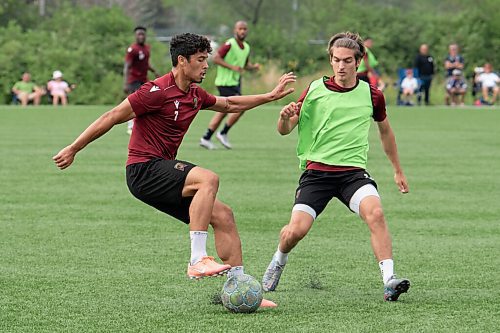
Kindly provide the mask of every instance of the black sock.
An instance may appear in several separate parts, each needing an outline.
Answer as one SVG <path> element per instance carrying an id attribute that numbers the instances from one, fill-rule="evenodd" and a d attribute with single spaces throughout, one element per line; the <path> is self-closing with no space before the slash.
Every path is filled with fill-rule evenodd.
<path id="1" fill-rule="evenodd" d="M 226 123 L 222 131 L 220 131 L 221 136 L 222 135 L 226 135 L 230 129 L 232 127 Z"/>
<path id="2" fill-rule="evenodd" d="M 203 135 L 203 139 L 210 140 L 214 132 L 215 131 L 210 130 L 212 129 L 207 129 L 207 130 L 204 136 Z"/>

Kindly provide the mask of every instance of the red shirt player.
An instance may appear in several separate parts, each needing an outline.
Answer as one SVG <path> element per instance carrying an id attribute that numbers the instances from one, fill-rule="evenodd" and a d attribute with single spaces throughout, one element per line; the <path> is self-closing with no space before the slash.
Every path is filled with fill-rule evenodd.
<path id="1" fill-rule="evenodd" d="M 148 76 L 147 78 L 148 71 L 152 71 L 157 78 L 159 75 L 151 65 L 149 61 L 150 55 L 150 46 L 144 42 L 146 42 L 146 28 L 138 25 L 134 30 L 136 42 L 128 47 L 126 52 L 123 72 L 124 78 L 124 92 L 128 95 L 138 90 L 142 85 L 148 81 Z M 133 126 L 133 120 L 128 122 L 127 134 L 131 134 Z"/>
<path id="2" fill-rule="evenodd" d="M 146 42 L 146 28 L 139 26 L 134 29 L 136 41 L 127 48 L 123 73 L 124 75 L 124 91 L 128 94 L 136 91 L 140 86 L 148 81 L 147 75 L 148 71 L 152 71 L 157 78 L 159 75 L 149 63 L 150 53 L 150 46 L 144 42 Z"/>
<path id="3" fill-rule="evenodd" d="M 189 224 L 191 243 L 191 258 L 188 268 L 188 277 L 197 279 L 202 277 L 219 275 L 227 271 L 230 276 L 243 274 L 241 244 L 231 209 L 216 198 L 219 181 L 218 176 L 211 171 L 197 166 L 189 162 L 176 160 L 177 151 L 191 123 L 201 108 L 219 112 L 230 113 L 239 113 L 271 101 L 280 99 L 294 91 L 292 87 L 287 90 L 287 85 L 295 81 L 293 73 L 283 75 L 274 89 L 266 94 L 243 96 L 215 97 L 196 85 L 204 79 L 208 67 L 207 58 L 211 49 L 209 40 L 202 36 L 186 33 L 174 37 L 171 42 L 171 53 L 173 68 L 171 72 L 144 85 L 120 104 L 103 115 L 92 124 L 70 145 L 61 150 L 53 159 L 60 169 L 64 169 L 71 165 L 77 152 L 110 130 L 113 126 L 135 118 L 137 122 L 129 143 L 129 155 L 127 163 L 127 183 L 131 192 L 136 198 L 157 209 L 184 222 Z M 225 264 L 219 264 L 206 254 L 207 231 L 210 224 L 213 228 L 217 253 Z M 263 301 L 262 306 L 277 306 L 269 301 Z"/>

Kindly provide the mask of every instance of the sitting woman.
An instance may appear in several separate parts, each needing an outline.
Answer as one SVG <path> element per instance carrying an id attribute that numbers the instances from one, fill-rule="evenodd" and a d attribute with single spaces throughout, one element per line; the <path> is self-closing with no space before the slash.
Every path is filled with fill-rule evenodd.
<path id="1" fill-rule="evenodd" d="M 70 87 L 67 82 L 62 79 L 62 72 L 58 70 L 53 72 L 53 80 L 49 81 L 47 85 L 47 89 L 52 97 L 53 105 L 58 105 L 60 100 L 62 105 L 67 105 L 67 95 L 71 90 L 75 86 Z"/>

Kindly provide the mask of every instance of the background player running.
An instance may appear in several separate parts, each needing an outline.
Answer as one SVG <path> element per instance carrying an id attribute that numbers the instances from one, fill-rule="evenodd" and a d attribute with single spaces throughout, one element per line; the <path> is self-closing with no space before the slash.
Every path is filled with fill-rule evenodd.
<path id="1" fill-rule="evenodd" d="M 400 294 L 406 292 L 411 284 L 407 279 L 396 279 L 393 269 L 392 248 L 391 239 L 382 208 L 376 184 L 366 170 L 368 146 L 368 137 L 371 117 L 377 122 L 381 140 L 385 152 L 393 166 L 395 182 L 402 193 L 408 193 L 408 185 L 400 164 L 394 135 L 386 115 L 384 96 L 377 88 L 356 78 L 356 70 L 365 52 L 363 42 L 358 35 L 347 32 L 337 34 L 330 39 L 328 50 L 334 76 L 321 78 L 312 82 L 297 103 L 291 103 L 282 109 L 278 123 L 278 131 L 283 135 L 289 134 L 298 124 L 299 137 L 297 151 L 301 168 L 305 170 L 300 179 L 290 222 L 281 230 L 279 246 L 263 277 L 263 290 L 272 291 L 277 287 L 282 272 L 287 261 L 288 254 L 309 231 L 314 221 L 334 196 L 365 221 L 370 230 L 372 247 L 380 266 L 385 287 L 384 298 L 389 301 L 396 301 Z"/>
<path id="2" fill-rule="evenodd" d="M 175 160 L 177 151 L 188 128 L 200 109 L 208 109 L 225 113 L 241 112 L 271 101 L 279 99 L 293 92 L 293 88 L 287 88 L 288 84 L 295 81 L 295 77 L 291 72 L 281 77 L 277 86 L 269 93 L 250 96 L 218 97 L 209 94 L 195 84 L 203 81 L 208 67 L 207 58 L 211 49 L 209 40 L 201 36 L 188 33 L 173 37 L 171 44 L 171 53 L 173 68 L 171 72 L 153 81 L 147 83 L 117 106 L 104 114 L 92 124 L 70 145 L 61 150 L 53 159 L 59 168 L 64 169 L 71 165 L 77 153 L 90 143 L 109 131 L 113 126 L 135 118 L 135 127 L 130 139 L 127 166 L 126 170 L 128 187 L 134 196 L 149 205 L 189 225 L 191 242 L 191 256 L 187 273 L 190 278 L 197 278 L 220 275 L 229 270 L 228 276 L 243 274 L 241 244 L 231 209 L 216 198 L 219 184 L 219 177 L 211 171 L 185 161 Z M 225 264 L 219 264 L 206 253 L 207 230 L 209 225 L 213 227 L 217 254 Z M 264 301 L 263 306 L 274 305 Z"/>
<path id="3" fill-rule="evenodd" d="M 215 83 L 219 91 L 220 96 L 237 96 L 241 95 L 241 75 L 245 69 L 252 70 L 259 70 L 260 64 L 253 64 L 249 61 L 250 47 L 245 40 L 248 33 L 248 27 L 246 22 L 242 21 L 237 21 L 234 27 L 234 37 L 229 39 L 218 51 L 214 56 L 214 63 L 218 65 Z M 226 116 L 226 113 L 216 113 L 212 118 L 205 134 L 200 140 L 200 146 L 210 149 L 215 149 L 216 147 L 211 140 L 212 136 Z M 244 113 L 235 113 L 228 116 L 228 119 L 223 129 L 215 135 L 225 148 L 229 149 L 233 148 L 227 137 L 228 132 L 231 128 L 239 119 Z"/>

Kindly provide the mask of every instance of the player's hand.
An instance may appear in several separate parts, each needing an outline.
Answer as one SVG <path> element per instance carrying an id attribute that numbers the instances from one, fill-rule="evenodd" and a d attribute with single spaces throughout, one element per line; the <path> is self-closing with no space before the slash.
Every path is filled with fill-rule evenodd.
<path id="1" fill-rule="evenodd" d="M 237 72 L 241 74 L 244 72 L 244 68 L 243 68 L 239 66 L 234 66 L 233 65 L 232 70 Z"/>
<path id="2" fill-rule="evenodd" d="M 302 102 L 297 103 L 293 102 L 291 103 L 290 103 L 284 107 L 283 108 L 280 113 L 280 118 L 283 120 L 287 120 L 296 115 L 298 115 Z"/>
<path id="3" fill-rule="evenodd" d="M 285 74 L 281 77 L 277 86 L 272 90 L 271 95 L 272 100 L 278 100 L 293 92 L 295 88 L 291 88 L 287 89 L 287 85 L 296 81 L 296 77 L 293 72 L 288 72 L 290 73 Z"/>
<path id="4" fill-rule="evenodd" d="M 58 154 L 53 157 L 54 163 L 55 161 L 56 166 L 62 170 L 68 167 L 73 163 L 75 155 L 76 155 L 76 151 L 71 145 L 62 149 Z"/>
<path id="5" fill-rule="evenodd" d="M 394 176 L 394 179 L 398 188 L 401 193 L 405 194 L 409 192 L 409 188 L 408 183 L 405 176 L 402 172 L 396 172 Z"/>

